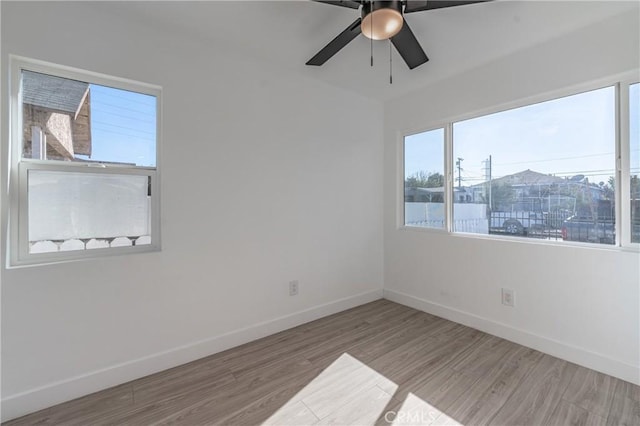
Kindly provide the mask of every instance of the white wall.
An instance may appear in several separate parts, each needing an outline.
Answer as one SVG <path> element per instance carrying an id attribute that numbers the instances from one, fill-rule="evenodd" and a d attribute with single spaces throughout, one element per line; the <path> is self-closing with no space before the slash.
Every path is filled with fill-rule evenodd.
<path id="1" fill-rule="evenodd" d="M 401 186 L 399 182 L 400 151 L 399 133 L 424 128 L 451 118 L 634 69 L 639 65 L 638 15 L 632 13 L 615 17 L 544 44 L 514 54 L 385 104 L 385 181 L 384 185 L 385 297 L 423 309 L 636 383 L 640 383 L 640 313 L 640 254 L 613 249 L 584 248 L 468 237 L 427 231 L 401 230 L 397 228 Z M 500 304 L 500 287 L 515 289 L 517 306 L 513 309 Z"/>
<path id="2" fill-rule="evenodd" d="M 169 367 L 321 316 L 382 297 L 382 237 L 383 117 L 382 104 L 246 58 L 210 41 L 205 43 L 131 23 L 84 2 L 57 3 L 2 2 L 2 105 L 7 105 L 7 54 L 15 54 L 161 85 L 164 90 L 164 138 L 162 148 L 162 252 L 68 263 L 2 271 L 2 420 Z M 2 127 L 3 161 L 7 161 L 7 110 L 3 108 Z M 288 297 L 288 280 L 300 280 L 300 295 Z M 5 219 L 7 197 L 1 194 Z M 6 184 L 6 167 L 3 163 L 3 188 Z M 3 260 L 7 232 L 3 229 Z"/>

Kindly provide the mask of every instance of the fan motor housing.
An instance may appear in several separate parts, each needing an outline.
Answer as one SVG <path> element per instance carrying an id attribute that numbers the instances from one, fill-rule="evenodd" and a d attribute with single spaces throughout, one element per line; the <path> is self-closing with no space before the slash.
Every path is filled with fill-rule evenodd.
<path id="1" fill-rule="evenodd" d="M 399 11 L 402 15 L 402 1 L 396 0 L 392 0 L 388 1 L 377 1 L 367 2 L 363 3 L 363 6 L 361 10 L 361 16 L 362 18 L 366 17 L 370 13 L 380 9 L 384 9 L 386 8 L 393 9 Z"/>
<path id="2" fill-rule="evenodd" d="M 373 2 L 364 3 L 362 8 L 361 29 L 362 34 L 371 39 L 376 40 L 384 40 L 389 39 L 399 33 L 403 26 L 404 20 L 402 13 L 402 1 L 377 1 Z"/>

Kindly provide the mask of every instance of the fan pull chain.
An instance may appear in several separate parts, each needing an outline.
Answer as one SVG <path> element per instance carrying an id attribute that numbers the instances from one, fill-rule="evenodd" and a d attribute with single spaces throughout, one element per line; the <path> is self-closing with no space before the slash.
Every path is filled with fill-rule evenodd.
<path id="1" fill-rule="evenodd" d="M 370 62 L 370 66 L 373 67 L 373 24 L 374 26 L 373 19 L 373 13 L 371 13 L 371 17 L 370 36 L 370 56 L 371 54 Z M 373 1 L 371 1 L 371 11 L 373 11 Z"/>
<path id="2" fill-rule="evenodd" d="M 392 46 L 391 39 L 389 39 L 389 83 L 391 84 L 393 83 L 392 76 Z"/>

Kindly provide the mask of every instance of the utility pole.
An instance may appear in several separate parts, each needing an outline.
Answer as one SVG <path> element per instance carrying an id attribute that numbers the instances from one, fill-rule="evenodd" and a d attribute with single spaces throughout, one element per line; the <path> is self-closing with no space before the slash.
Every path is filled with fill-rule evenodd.
<path id="1" fill-rule="evenodd" d="M 489 198 L 489 208 L 492 209 L 492 156 L 490 155 L 488 159 L 488 163 L 487 166 L 489 186 L 488 190 Z"/>
<path id="2" fill-rule="evenodd" d="M 456 166 L 458 170 L 458 187 L 460 190 L 462 186 L 461 184 L 462 180 L 461 175 L 462 168 L 461 167 L 461 162 L 465 160 L 464 159 L 460 157 L 458 157 L 456 162 Z"/>

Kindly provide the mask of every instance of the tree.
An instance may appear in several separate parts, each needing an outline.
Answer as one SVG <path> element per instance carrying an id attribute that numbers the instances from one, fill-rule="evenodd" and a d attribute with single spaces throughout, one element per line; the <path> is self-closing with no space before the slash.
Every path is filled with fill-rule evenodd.
<path id="1" fill-rule="evenodd" d="M 419 171 L 408 177 L 405 181 L 405 187 L 416 188 L 431 188 L 444 187 L 444 176 L 441 174 L 436 172 L 430 173 L 423 171 Z"/>
<path id="2" fill-rule="evenodd" d="M 600 185 L 604 192 L 605 199 L 614 200 L 615 196 L 615 178 L 612 176 L 610 176 L 607 183 L 605 184 L 603 183 Z"/>
<path id="3" fill-rule="evenodd" d="M 498 183 L 492 182 L 491 187 L 491 200 L 492 206 L 490 206 L 492 210 L 511 210 L 511 205 L 515 202 L 516 194 L 511 185 L 502 183 Z"/>
<path id="4" fill-rule="evenodd" d="M 632 175 L 631 178 L 630 188 L 631 188 L 632 199 L 636 200 L 640 200 L 640 177 L 637 175 Z"/>

